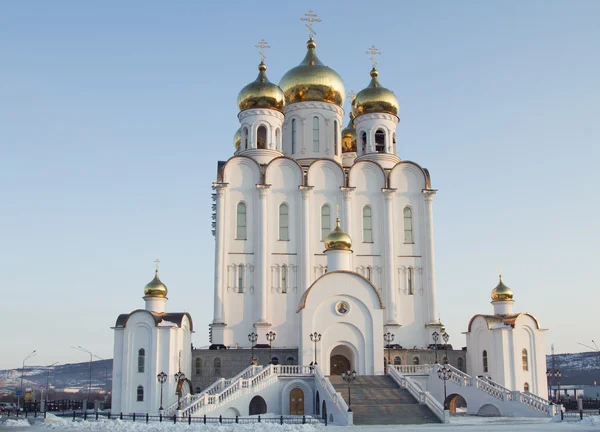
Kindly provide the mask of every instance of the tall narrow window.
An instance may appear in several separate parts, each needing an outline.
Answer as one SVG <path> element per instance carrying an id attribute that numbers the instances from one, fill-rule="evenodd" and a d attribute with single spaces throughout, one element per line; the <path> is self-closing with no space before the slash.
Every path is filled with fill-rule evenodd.
<path id="1" fill-rule="evenodd" d="M 259 126 L 257 130 L 257 148 L 260 149 L 266 149 L 267 135 L 267 130 L 265 126 Z"/>
<path id="2" fill-rule="evenodd" d="M 522 365 L 523 371 L 528 371 L 528 354 L 526 349 L 523 349 L 522 352 Z"/>
<path id="3" fill-rule="evenodd" d="M 200 358 L 196 358 L 195 363 L 195 374 L 201 376 L 202 374 L 202 359 Z"/>
<path id="4" fill-rule="evenodd" d="M 524 392 L 529 392 L 530 390 L 530 388 L 529 383 L 525 382 L 527 383 L 524 383 Z"/>
<path id="5" fill-rule="evenodd" d="M 285 241 L 289 240 L 289 214 L 288 204 L 282 203 L 279 208 L 279 240 L 283 240 Z"/>
<path id="6" fill-rule="evenodd" d="M 319 149 L 319 121 L 318 117 L 313 117 L 313 151 L 318 153 Z"/>
<path id="7" fill-rule="evenodd" d="M 321 228 L 322 232 L 321 239 L 323 241 L 331 231 L 331 219 L 330 214 L 331 216 L 329 205 L 326 204 L 322 206 L 321 211 Z"/>
<path id="8" fill-rule="evenodd" d="M 409 295 L 413 295 L 414 293 L 413 274 L 413 268 L 411 267 L 410 266 L 407 270 L 407 291 Z"/>
<path id="9" fill-rule="evenodd" d="M 363 155 L 366 154 L 366 150 L 367 138 L 366 132 L 362 132 L 361 137 L 361 143 L 362 153 Z"/>
<path id="10" fill-rule="evenodd" d="M 280 132 L 278 128 L 277 128 L 275 132 L 276 144 L 276 149 L 279 150 L 281 149 L 280 142 Z"/>
<path id="11" fill-rule="evenodd" d="M 144 398 L 144 392 L 143 385 L 142 387 L 141 385 L 137 387 L 137 402 L 143 402 Z"/>
<path id="12" fill-rule="evenodd" d="M 246 207 L 245 203 L 241 202 L 237 206 L 237 222 L 236 239 L 241 240 L 247 240 L 246 224 L 247 226 L 246 213 Z"/>
<path id="13" fill-rule="evenodd" d="M 288 289 L 288 268 L 285 264 L 281 269 L 281 283 L 282 293 L 287 293 Z"/>
<path id="14" fill-rule="evenodd" d="M 405 207 L 403 211 L 404 221 L 404 243 L 413 243 L 412 220 L 412 212 L 411 208 L 407 206 L 408 207 Z"/>
<path id="15" fill-rule="evenodd" d="M 334 120 L 334 138 L 333 142 L 334 146 L 334 153 L 337 157 L 338 153 L 338 124 L 336 120 Z"/>
<path id="16" fill-rule="evenodd" d="M 294 154 L 295 154 L 296 150 L 296 119 L 293 119 L 291 125 L 292 135 L 291 139 L 292 143 L 291 153 Z"/>
<path id="17" fill-rule="evenodd" d="M 375 142 L 376 152 L 380 153 L 384 153 L 385 151 L 385 133 L 382 129 L 378 129 L 375 133 Z"/>
<path id="18" fill-rule="evenodd" d="M 483 361 L 483 371 L 484 373 L 488 373 L 488 355 L 486 350 L 484 350 L 482 355 Z"/>
<path id="19" fill-rule="evenodd" d="M 238 293 L 243 293 L 244 291 L 244 267 L 243 265 L 239 265 L 238 270 Z"/>
<path id="20" fill-rule="evenodd" d="M 143 373 L 145 370 L 145 351 L 143 348 L 138 351 L 138 371 L 139 373 Z"/>
<path id="21" fill-rule="evenodd" d="M 244 149 L 248 149 L 248 138 L 249 140 L 248 133 L 248 128 L 246 127 L 244 127 L 243 131 Z"/>
<path id="22" fill-rule="evenodd" d="M 372 269 L 369 265 L 366 269 L 366 276 L 367 280 L 372 281 Z"/>
<path id="23" fill-rule="evenodd" d="M 363 241 L 368 243 L 372 242 L 372 214 L 371 209 L 368 205 L 363 208 Z"/>
<path id="24" fill-rule="evenodd" d="M 218 376 L 222 375 L 221 374 L 221 359 L 218 357 L 217 356 L 214 360 L 213 365 L 214 363 L 214 374 Z"/>

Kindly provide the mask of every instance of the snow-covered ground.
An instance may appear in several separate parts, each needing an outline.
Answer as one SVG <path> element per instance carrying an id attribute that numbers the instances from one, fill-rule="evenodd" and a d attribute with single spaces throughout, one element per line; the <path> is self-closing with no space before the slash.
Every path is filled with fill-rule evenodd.
<path id="1" fill-rule="evenodd" d="M 419 425 L 369 426 L 342 427 L 336 426 L 290 425 L 262 424 L 240 425 L 195 425 L 164 423 L 122 422 L 118 420 L 103 420 L 96 422 L 72 421 L 51 416 L 44 421 L 38 420 L 31 426 L 27 420 L 0 419 L 0 431 L 29 431 L 33 432 L 54 431 L 133 432 L 184 432 L 188 431 L 225 432 L 325 432 L 329 429 L 334 432 L 349 429 L 358 432 L 389 432 L 394 431 L 409 432 L 446 431 L 450 432 L 463 431 L 477 432 L 483 430 L 490 431 L 559 432 L 577 432 L 600 431 L 600 416 L 586 418 L 582 421 L 556 422 L 546 419 L 490 418 L 473 417 L 469 416 L 452 418 L 450 424 Z"/>

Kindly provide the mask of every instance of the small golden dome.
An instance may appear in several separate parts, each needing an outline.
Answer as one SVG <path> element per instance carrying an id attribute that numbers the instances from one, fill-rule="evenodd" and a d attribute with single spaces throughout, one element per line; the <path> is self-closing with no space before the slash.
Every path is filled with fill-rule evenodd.
<path id="1" fill-rule="evenodd" d="M 234 143 L 234 147 L 236 151 L 239 151 L 241 146 L 241 128 L 239 128 L 234 135 L 233 141 Z"/>
<path id="2" fill-rule="evenodd" d="M 349 122 L 347 126 L 342 130 L 342 153 L 353 152 L 357 152 L 357 144 L 356 131 L 353 124 L 353 116 L 351 112 Z"/>
<path id="3" fill-rule="evenodd" d="M 399 110 L 399 103 L 397 98 L 392 91 L 380 86 L 378 79 L 378 72 L 374 67 L 370 74 L 372 78 L 369 86 L 358 93 L 352 104 L 353 114 L 357 117 L 364 114 L 375 113 L 386 113 L 398 116 Z"/>
<path id="4" fill-rule="evenodd" d="M 237 103 L 240 111 L 257 108 L 260 109 L 270 109 L 282 111 L 285 105 L 285 101 L 283 92 L 279 86 L 269 81 L 265 73 L 267 68 L 262 60 L 259 66 L 259 73 L 256 80 L 245 86 L 239 93 Z"/>
<path id="5" fill-rule="evenodd" d="M 513 292 L 510 288 L 503 284 L 501 275 L 500 276 L 498 285 L 492 290 L 491 295 L 492 301 L 508 301 L 513 300 Z"/>
<path id="6" fill-rule="evenodd" d="M 146 285 L 144 289 L 144 296 L 153 297 L 160 297 L 165 298 L 168 292 L 167 288 L 160 280 L 158 274 L 158 268 L 155 272 L 155 276 L 153 280 Z"/>
<path id="7" fill-rule="evenodd" d="M 307 101 L 317 101 L 335 104 L 341 107 L 345 98 L 345 90 L 343 82 L 341 78 L 336 71 L 324 65 L 318 58 L 315 51 L 316 44 L 312 38 L 307 43 L 307 53 L 305 57 L 299 65 L 291 69 L 280 80 L 279 87 L 284 91 L 286 104 L 290 104 Z"/>
<path id="8" fill-rule="evenodd" d="M 326 237 L 324 241 L 326 250 L 351 250 L 352 245 L 350 236 L 341 229 L 340 224 L 340 220 L 338 217 L 336 220 L 336 226 L 332 232 Z"/>

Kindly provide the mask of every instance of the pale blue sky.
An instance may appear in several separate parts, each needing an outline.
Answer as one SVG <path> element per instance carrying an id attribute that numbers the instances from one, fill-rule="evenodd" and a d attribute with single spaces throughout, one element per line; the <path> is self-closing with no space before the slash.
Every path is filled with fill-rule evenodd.
<path id="1" fill-rule="evenodd" d="M 268 52 L 268 76 L 275 82 L 304 57 L 307 33 L 299 19 L 311 7 L 323 18 L 316 35 L 320 60 L 339 71 L 348 89 L 359 90 L 368 84 L 370 63 L 364 51 L 374 43 L 383 52 L 379 65 L 381 83 L 395 91 L 400 101 L 399 156 L 428 167 L 438 193 L 434 201 L 439 310 L 456 347 L 464 345 L 463 333 L 472 314 L 490 312 L 489 293 L 496 284 L 498 266 L 502 264 L 505 283 L 515 291 L 516 310 L 533 312 L 547 329 L 548 350 L 553 341 L 558 352 L 580 351 L 578 343 L 597 338 L 598 295 L 599 177 L 596 168 L 599 153 L 600 2 L 594 1 L 380 1 L 368 7 L 368 2 L 332 1 L 301 4 L 281 1 L 242 2 L 162 1 L 0 1 L 0 262 L 3 332 L 0 347 L 0 367 L 16 367 L 33 348 L 39 352 L 33 363 L 87 361 L 86 355 L 68 347 L 79 344 L 102 357 L 112 357 L 112 330 L 117 314 L 143 307 L 142 288 L 153 276 L 153 259 L 160 256 L 162 280 L 170 287 L 168 309 L 191 311 L 195 324 L 194 344 L 207 344 L 207 327 L 212 317 L 214 243 L 210 232 L 211 182 L 215 180 L 216 163 L 233 155 L 232 137 L 237 127 L 236 94 L 255 77 L 259 58 L 253 45 L 263 37 L 273 46 Z"/>

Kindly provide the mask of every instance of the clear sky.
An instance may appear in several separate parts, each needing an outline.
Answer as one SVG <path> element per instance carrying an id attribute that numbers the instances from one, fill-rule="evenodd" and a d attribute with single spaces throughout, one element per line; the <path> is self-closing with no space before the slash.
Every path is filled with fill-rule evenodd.
<path id="1" fill-rule="evenodd" d="M 557 352 L 578 351 L 598 335 L 599 188 L 600 77 L 600 1 L 377 1 L 324 1 L 309 3 L 278 1 L 80 1 L 0 1 L 0 256 L 2 340 L 0 347 L 0 367 L 17 367 L 33 348 L 40 354 L 31 363 L 87 361 L 86 355 L 69 347 L 78 344 L 104 358 L 112 357 L 112 326 L 118 314 L 143 307 L 142 289 L 153 278 L 154 258 L 161 258 L 161 277 L 169 289 L 169 311 L 191 311 L 195 325 L 194 345 L 208 344 L 208 325 L 212 318 L 214 242 L 211 233 L 211 184 L 215 179 L 217 162 L 233 155 L 232 137 L 238 126 L 236 96 L 245 84 L 255 79 L 259 57 L 254 46 L 263 37 L 269 42 L 267 75 L 275 82 L 304 57 L 307 32 L 299 18 L 311 7 L 324 20 L 315 27 L 320 60 L 339 71 L 348 89 L 360 90 L 369 83 L 370 62 L 365 52 L 373 43 L 383 52 L 379 60 L 380 82 L 395 91 L 400 101 L 399 156 L 428 168 L 438 192 L 434 201 L 438 306 L 454 346 L 464 346 L 463 333 L 472 314 L 491 312 L 489 293 L 497 283 L 498 267 L 502 265 L 505 283 L 515 291 L 516 310 L 533 312 L 547 329 L 548 351 L 554 342 Z"/>

